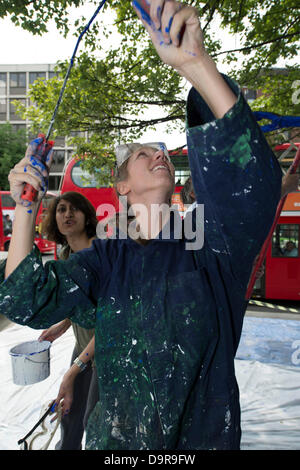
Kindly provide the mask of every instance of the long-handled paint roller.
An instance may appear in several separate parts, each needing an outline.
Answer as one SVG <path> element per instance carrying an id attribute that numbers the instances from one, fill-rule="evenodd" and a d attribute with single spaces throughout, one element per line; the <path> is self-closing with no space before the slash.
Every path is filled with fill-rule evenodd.
<path id="1" fill-rule="evenodd" d="M 53 126 L 66 86 L 70 73 L 74 63 L 74 59 L 80 42 L 83 36 L 88 30 L 90 26 L 104 5 L 107 0 L 102 0 L 102 1 L 85 27 L 78 38 L 75 48 L 72 55 L 68 69 L 65 76 L 63 84 L 60 91 L 59 97 L 56 104 L 50 123 L 46 136 L 40 133 L 38 137 L 42 138 L 41 142 L 38 146 L 36 152 L 36 156 L 46 165 L 46 158 L 54 144 L 54 141 L 49 141 L 49 139 Z M 31 202 L 35 200 L 37 195 L 37 190 L 29 184 L 25 184 L 23 192 L 21 197 L 23 200 Z"/>

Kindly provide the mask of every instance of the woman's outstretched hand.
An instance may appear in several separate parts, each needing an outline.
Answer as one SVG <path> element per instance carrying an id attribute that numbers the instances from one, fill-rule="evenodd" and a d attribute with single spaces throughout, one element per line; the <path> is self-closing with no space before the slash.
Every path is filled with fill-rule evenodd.
<path id="1" fill-rule="evenodd" d="M 205 54 L 202 31 L 200 25 L 198 13 L 197 9 L 179 2 L 171 0 L 150 0 L 150 8 L 149 15 L 144 13 L 138 2 L 134 0 L 132 4 L 138 16 L 145 26 L 158 53 L 163 62 L 180 71 L 187 63 L 200 61 Z"/>
<path id="2" fill-rule="evenodd" d="M 53 159 L 53 143 L 47 143 L 42 135 L 31 141 L 26 151 L 25 157 L 10 171 L 8 178 L 10 185 L 10 192 L 17 205 L 22 205 L 28 207 L 33 203 L 23 200 L 22 196 L 25 184 L 27 183 L 34 187 L 38 191 L 38 195 L 35 204 L 38 204 L 47 191 L 49 170 Z"/>
<path id="3" fill-rule="evenodd" d="M 65 319 L 65 320 L 53 325 L 47 329 L 42 332 L 38 339 L 40 341 L 48 341 L 52 342 L 65 333 L 71 325 L 71 321 L 69 319 Z"/>
<path id="4" fill-rule="evenodd" d="M 169 0 L 146 0 L 143 4 L 148 13 L 142 8 L 138 0 L 133 0 L 132 4 L 136 12 L 149 34 L 153 44 L 162 61 L 177 71 L 181 76 L 185 77 L 198 92 L 209 107 L 216 118 L 222 118 L 228 110 L 232 108 L 236 102 L 237 98 L 218 71 L 213 59 L 208 55 L 204 48 L 203 35 L 200 25 L 199 16 L 197 9 L 180 2 Z"/>

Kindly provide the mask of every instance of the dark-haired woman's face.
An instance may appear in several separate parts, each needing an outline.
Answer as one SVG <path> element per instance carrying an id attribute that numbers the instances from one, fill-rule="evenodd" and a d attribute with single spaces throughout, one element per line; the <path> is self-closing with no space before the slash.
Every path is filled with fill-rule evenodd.
<path id="1" fill-rule="evenodd" d="M 65 236 L 72 236 L 76 235 L 80 236 L 85 230 L 86 225 L 85 214 L 80 210 L 76 208 L 73 204 L 66 200 L 61 199 L 57 206 L 56 211 L 56 221 L 58 229 L 61 234 Z"/>

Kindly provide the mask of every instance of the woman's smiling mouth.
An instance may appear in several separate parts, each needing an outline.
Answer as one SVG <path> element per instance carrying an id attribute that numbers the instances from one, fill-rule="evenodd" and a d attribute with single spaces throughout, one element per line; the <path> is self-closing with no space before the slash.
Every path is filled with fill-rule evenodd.
<path id="1" fill-rule="evenodd" d="M 161 164 L 157 164 L 159 165 L 154 166 L 151 171 L 155 172 L 156 171 L 161 170 L 165 170 L 169 172 L 170 174 L 170 171 L 168 167 L 168 166 Z"/>

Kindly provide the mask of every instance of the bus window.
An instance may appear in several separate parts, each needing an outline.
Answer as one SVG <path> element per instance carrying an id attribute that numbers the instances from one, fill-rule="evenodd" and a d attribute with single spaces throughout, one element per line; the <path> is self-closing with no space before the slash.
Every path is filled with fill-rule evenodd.
<path id="1" fill-rule="evenodd" d="M 13 208 L 16 206 L 16 202 L 14 200 L 11 196 L 10 194 L 6 193 L 2 194 L 1 195 L 1 199 L 2 207 Z"/>
<path id="2" fill-rule="evenodd" d="M 176 186 L 180 185 L 182 187 L 190 175 L 189 161 L 188 160 L 187 153 L 188 152 L 184 151 L 182 152 L 170 152 L 170 157 L 175 169 L 175 180 Z"/>
<path id="3" fill-rule="evenodd" d="M 272 242 L 272 257 L 299 257 L 299 224 L 278 224 L 274 232 Z"/>
<path id="4" fill-rule="evenodd" d="M 55 195 L 50 193 L 46 193 L 45 197 L 42 200 L 42 206 L 44 209 L 48 209 L 52 200 L 53 201 L 54 197 L 55 199 Z"/>
<path id="5" fill-rule="evenodd" d="M 77 161 L 73 167 L 71 171 L 71 178 L 74 184 L 79 187 L 82 188 L 86 188 L 99 187 L 99 185 L 94 175 L 82 169 L 81 162 L 82 161 Z M 111 174 L 111 170 L 108 168 L 104 168 L 100 169 L 96 169 L 95 172 L 99 173 L 101 172 L 108 176 L 112 175 Z"/>

